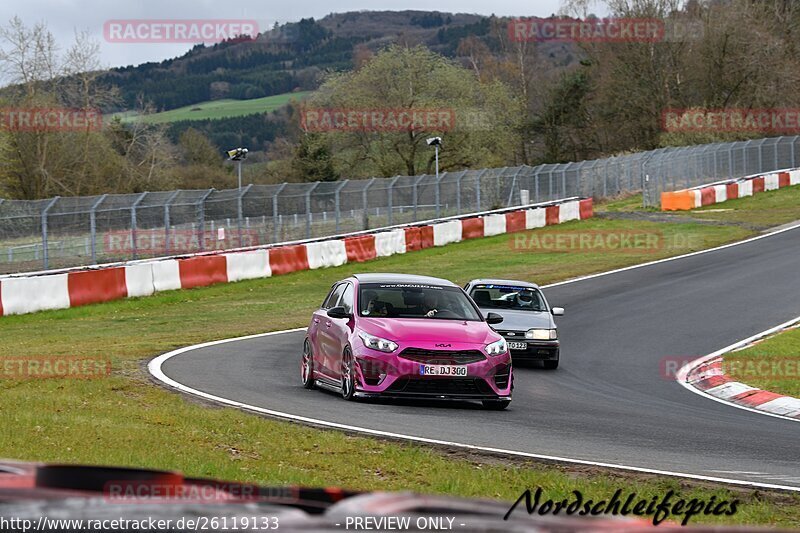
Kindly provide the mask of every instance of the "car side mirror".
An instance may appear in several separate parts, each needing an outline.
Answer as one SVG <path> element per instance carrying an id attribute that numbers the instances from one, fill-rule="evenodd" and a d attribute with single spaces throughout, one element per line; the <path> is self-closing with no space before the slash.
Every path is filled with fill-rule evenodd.
<path id="1" fill-rule="evenodd" d="M 347 312 L 343 306 L 337 306 L 327 310 L 327 316 L 331 318 L 338 319 L 346 319 L 353 318 L 351 314 Z"/>
<path id="2" fill-rule="evenodd" d="M 563 307 L 553 307 L 551 311 L 553 316 L 563 316 L 565 311 Z"/>
<path id="3" fill-rule="evenodd" d="M 503 322 L 504 318 L 500 315 L 496 313 L 492 312 L 489 312 L 486 317 L 486 322 L 491 325 L 496 324 Z"/>

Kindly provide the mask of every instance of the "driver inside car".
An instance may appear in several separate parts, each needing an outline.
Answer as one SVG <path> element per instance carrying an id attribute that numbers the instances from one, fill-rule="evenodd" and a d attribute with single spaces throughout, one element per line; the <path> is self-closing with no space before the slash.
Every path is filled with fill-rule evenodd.
<path id="1" fill-rule="evenodd" d="M 425 317 L 431 318 L 435 316 L 440 310 L 439 294 L 435 291 L 427 291 L 424 296 L 422 309 Z"/>
<path id="2" fill-rule="evenodd" d="M 378 296 L 376 291 L 365 291 L 364 296 L 364 300 L 368 303 L 364 312 L 365 315 L 377 317 L 389 317 L 391 304 L 386 303 L 378 300 Z"/>
<path id="3" fill-rule="evenodd" d="M 519 291 L 515 297 L 516 305 L 521 308 L 529 309 L 534 307 L 534 301 L 533 294 L 529 291 Z"/>

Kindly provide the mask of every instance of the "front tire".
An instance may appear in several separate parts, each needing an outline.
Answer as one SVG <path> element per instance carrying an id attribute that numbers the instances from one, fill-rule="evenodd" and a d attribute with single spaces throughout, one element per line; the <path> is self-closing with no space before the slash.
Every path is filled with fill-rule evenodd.
<path id="1" fill-rule="evenodd" d="M 356 378 L 354 358 L 350 347 L 346 347 L 343 353 L 342 362 L 342 380 L 341 387 L 343 400 L 352 401 L 355 396 Z"/>
<path id="2" fill-rule="evenodd" d="M 483 400 L 482 403 L 484 408 L 488 410 L 494 410 L 498 411 L 506 409 L 510 404 L 512 400 Z"/>
<path id="3" fill-rule="evenodd" d="M 304 343 L 302 360 L 301 361 L 301 376 L 302 384 L 305 389 L 315 389 L 314 374 L 314 367 L 313 354 L 309 340 L 307 337 Z"/>

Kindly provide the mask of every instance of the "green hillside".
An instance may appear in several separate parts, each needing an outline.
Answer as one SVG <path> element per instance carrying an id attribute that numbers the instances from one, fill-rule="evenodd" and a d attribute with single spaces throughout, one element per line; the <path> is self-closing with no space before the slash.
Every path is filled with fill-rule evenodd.
<path id="1" fill-rule="evenodd" d="M 309 95 L 312 91 L 299 91 L 259 98 L 245 100 L 223 99 L 203 102 L 141 117 L 135 113 L 118 113 L 113 116 L 120 116 L 124 123 L 139 119 L 149 123 L 168 123 L 189 120 L 200 120 L 228 118 L 270 112 L 286 104 L 292 99 L 301 100 Z"/>

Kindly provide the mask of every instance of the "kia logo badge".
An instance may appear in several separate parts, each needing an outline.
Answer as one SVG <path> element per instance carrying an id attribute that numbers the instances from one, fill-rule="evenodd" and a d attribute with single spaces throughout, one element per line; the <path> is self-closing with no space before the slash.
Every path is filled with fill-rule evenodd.
<path id="1" fill-rule="evenodd" d="M 434 345 L 438 348 L 447 348 L 451 347 L 451 344 L 447 343 L 443 343 L 439 344 Z"/>

